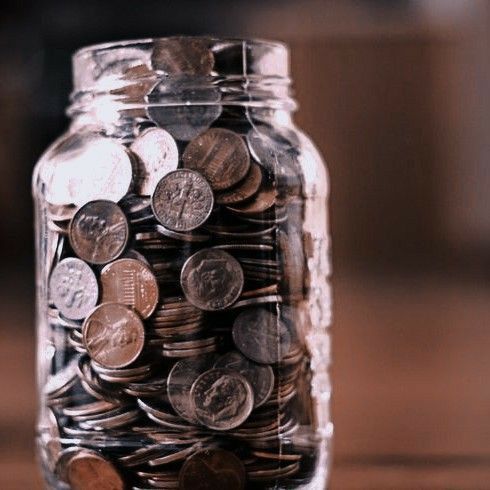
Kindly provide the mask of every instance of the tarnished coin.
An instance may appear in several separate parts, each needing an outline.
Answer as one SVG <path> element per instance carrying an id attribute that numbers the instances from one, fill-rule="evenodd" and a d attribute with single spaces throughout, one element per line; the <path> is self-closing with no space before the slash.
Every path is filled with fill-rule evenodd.
<path id="1" fill-rule="evenodd" d="M 235 351 L 231 351 L 221 356 L 215 364 L 215 368 L 223 368 L 230 369 L 239 373 L 245 377 L 251 384 L 254 394 L 254 408 L 258 407 L 265 403 L 270 396 L 274 386 L 274 374 L 271 366 L 260 365 L 253 362 L 248 359 L 239 352 Z"/>
<path id="2" fill-rule="evenodd" d="M 214 63 L 214 57 L 212 52 L 209 48 L 209 41 L 203 38 L 193 38 L 176 37 L 172 38 L 164 38 L 155 40 L 151 60 L 152 65 L 155 70 L 162 71 L 167 74 L 172 75 L 186 74 L 187 75 L 207 75 L 211 73 Z"/>
<path id="3" fill-rule="evenodd" d="M 151 195 L 160 179 L 165 175 L 170 172 L 177 169 L 179 157 L 177 145 L 174 139 L 168 132 L 163 129 L 153 127 L 145 130 L 134 140 L 130 147 L 131 151 L 138 157 L 138 177 L 135 183 L 135 191 L 140 195 Z"/>
<path id="4" fill-rule="evenodd" d="M 208 428 L 216 430 L 229 430 L 239 426 L 247 419 L 253 409 L 254 401 L 253 389 L 245 377 L 238 373 L 228 369 L 216 368 L 208 371 L 199 376 L 192 386 L 191 391 L 191 399 L 197 419 Z"/>
<path id="5" fill-rule="evenodd" d="M 218 249 L 202 249 L 194 254 L 185 262 L 181 272 L 181 286 L 188 301 L 202 310 L 212 311 L 225 309 L 236 301 L 240 295 L 243 288 L 244 280 L 243 271 L 238 261 L 228 253 Z"/>
<path id="6" fill-rule="evenodd" d="M 84 319 L 97 304 L 99 293 L 97 281 L 95 274 L 87 264 L 81 260 L 76 258 L 66 258 L 59 262 L 55 267 L 51 275 L 49 286 L 51 299 L 60 312 L 67 318 L 73 320 L 79 320 Z"/>
<path id="7" fill-rule="evenodd" d="M 227 206 L 227 208 L 237 214 L 246 216 L 261 213 L 272 208 L 276 201 L 277 191 L 272 184 L 265 184 L 251 200 L 243 204 L 237 204 L 233 206 Z"/>
<path id="8" fill-rule="evenodd" d="M 97 200 L 88 203 L 79 209 L 71 221 L 69 232 L 70 243 L 75 253 L 82 259 L 94 264 L 104 264 L 117 258 L 124 250 L 128 241 L 129 231 L 127 219 L 118 205 L 111 201 Z"/>
<path id="9" fill-rule="evenodd" d="M 291 344 L 291 335 L 287 327 L 276 315 L 264 308 L 258 307 L 243 310 L 235 319 L 232 332 L 234 341 L 236 346 L 246 357 L 256 362 L 264 364 L 273 364 L 279 362 L 289 351 Z"/>
<path id="10" fill-rule="evenodd" d="M 79 453 L 71 458 L 68 463 L 67 475 L 70 488 L 74 490 L 86 490 L 90 489 L 105 490 L 123 490 L 126 486 L 121 476 L 112 463 L 95 452 L 81 449 Z"/>
<path id="11" fill-rule="evenodd" d="M 250 199 L 258 192 L 262 182 L 262 172 L 259 165 L 253 162 L 252 161 L 249 171 L 244 180 L 232 188 L 218 193 L 216 195 L 216 200 L 217 204 L 230 205 L 241 203 Z"/>
<path id="12" fill-rule="evenodd" d="M 182 232 L 190 231 L 202 225 L 208 218 L 213 208 L 214 199 L 212 190 L 204 177 L 197 172 L 191 170 L 179 169 L 165 175 L 158 183 L 152 197 L 152 206 L 155 216 L 162 225 L 170 230 Z"/>
<path id="13" fill-rule="evenodd" d="M 91 358 L 104 367 L 109 368 L 119 368 L 127 366 L 136 360 L 144 349 L 145 333 L 143 323 L 136 313 L 130 307 L 116 303 L 107 303 L 99 306 L 85 319 L 83 327 L 83 342 Z"/>
<path id="14" fill-rule="evenodd" d="M 179 488 L 182 490 L 207 490 L 211 489 L 234 490 L 244 490 L 246 481 L 246 473 L 244 465 L 237 456 L 230 452 L 222 449 L 208 449 L 199 452 L 188 458 L 182 467 L 179 474 Z"/>
<path id="15" fill-rule="evenodd" d="M 196 170 L 203 174 L 215 191 L 227 189 L 241 181 L 248 173 L 250 166 L 250 159 L 247 147 L 241 137 L 232 131 L 220 128 L 212 128 L 200 135 L 189 143 L 184 153 L 182 158 L 185 168 Z"/>
<path id="16" fill-rule="evenodd" d="M 100 275 L 102 288 L 102 303 L 109 303 L 113 302 L 124 304 L 133 308 L 144 318 L 148 318 L 154 311 L 158 303 L 159 295 L 158 283 L 151 269 L 144 263 L 138 260 L 130 258 L 121 258 L 105 266 L 102 270 Z"/>

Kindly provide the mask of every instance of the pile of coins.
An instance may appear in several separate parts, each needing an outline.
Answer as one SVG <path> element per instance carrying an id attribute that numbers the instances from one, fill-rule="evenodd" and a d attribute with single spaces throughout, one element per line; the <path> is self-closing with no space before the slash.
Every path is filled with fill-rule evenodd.
<path id="1" fill-rule="evenodd" d="M 307 482 L 314 470 L 313 415 L 309 390 L 309 363 L 296 305 L 304 299 L 306 285 L 301 225 L 302 199 L 295 138 L 288 132 L 225 111 L 211 93 L 198 95 L 212 104 L 184 106 L 161 104 L 174 88 L 172 78 L 150 83 L 148 73 L 195 76 L 209 76 L 217 60 L 203 40 L 178 38 L 156 41 L 147 66 L 131 66 L 125 73 L 133 81 L 126 90 L 137 101 L 144 95 L 144 117 L 138 112 L 136 134 L 119 140 L 97 132 L 70 133 L 48 152 L 45 221 L 50 241 L 46 248 L 49 304 L 46 313 L 52 355 L 50 373 L 42 390 L 46 406 L 41 423 L 40 447 L 54 488 L 92 489 L 213 488 L 217 485 L 227 489 L 292 487 Z M 103 73 L 128 60 L 115 60 L 99 70 Z"/>

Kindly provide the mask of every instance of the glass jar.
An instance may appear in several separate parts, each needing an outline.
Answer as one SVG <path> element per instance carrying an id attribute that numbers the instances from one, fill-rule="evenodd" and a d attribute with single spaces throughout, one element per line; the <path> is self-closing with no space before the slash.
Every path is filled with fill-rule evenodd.
<path id="1" fill-rule="evenodd" d="M 74 55 L 74 89 L 69 110 L 71 127 L 43 154 L 32 176 L 36 218 L 38 379 L 40 403 L 37 440 L 44 477 L 49 488 L 95 489 L 200 488 L 253 489 L 324 489 L 327 483 L 331 437 L 328 327 L 331 313 L 329 283 L 329 238 L 327 230 L 327 175 L 322 159 L 311 141 L 293 125 L 291 116 L 297 105 L 291 97 L 287 47 L 276 42 L 179 37 L 112 43 L 83 48 Z"/>

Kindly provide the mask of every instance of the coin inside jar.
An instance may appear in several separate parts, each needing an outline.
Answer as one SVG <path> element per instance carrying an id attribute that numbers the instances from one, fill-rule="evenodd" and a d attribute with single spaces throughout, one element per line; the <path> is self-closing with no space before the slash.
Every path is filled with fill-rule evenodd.
<path id="1" fill-rule="evenodd" d="M 131 258 L 121 258 L 105 266 L 102 270 L 100 275 L 102 288 L 102 303 L 109 303 L 113 302 L 124 304 L 133 308 L 144 318 L 148 318 L 153 312 L 157 306 L 159 295 L 158 283 L 153 273 L 146 264 L 138 260 Z"/>
<path id="2" fill-rule="evenodd" d="M 230 189 L 217 193 L 216 198 L 217 204 L 230 205 L 241 203 L 250 199 L 259 191 L 262 181 L 262 172 L 259 165 L 253 162 L 252 162 L 248 173 L 241 183 Z"/>
<path id="3" fill-rule="evenodd" d="M 104 200 L 90 201 L 77 211 L 70 224 L 69 235 L 70 243 L 77 256 L 93 264 L 104 264 L 117 258 L 124 250 L 127 244 L 129 235 L 128 222 L 121 208 L 113 202 Z"/>
<path id="4" fill-rule="evenodd" d="M 105 368 L 119 368 L 127 366 L 136 360 L 144 349 L 145 333 L 142 321 L 132 309 L 124 305 L 116 303 L 107 303 L 99 306 L 86 318 L 83 327 L 83 342 L 91 358 Z"/>
<path id="5" fill-rule="evenodd" d="M 217 128 L 211 128 L 194 139 L 189 143 L 182 157 L 185 168 L 196 170 L 203 174 L 215 191 L 227 189 L 241 181 L 248 173 L 250 166 L 250 158 L 247 147 L 241 137 L 232 131 L 227 129 Z"/>
<path id="6" fill-rule="evenodd" d="M 191 170 L 181 169 L 166 174 L 158 183 L 152 197 L 152 206 L 155 216 L 162 225 L 170 230 L 183 232 L 190 231 L 202 225 L 208 218 L 213 208 L 214 199 L 212 190 L 205 178 L 197 172 Z"/>
<path id="7" fill-rule="evenodd" d="M 228 253 L 218 249 L 202 249 L 194 254 L 185 262 L 181 272 L 181 286 L 188 301 L 202 310 L 212 311 L 225 309 L 233 304 L 239 297 L 243 288 L 244 280 L 243 271 L 238 261 Z"/>

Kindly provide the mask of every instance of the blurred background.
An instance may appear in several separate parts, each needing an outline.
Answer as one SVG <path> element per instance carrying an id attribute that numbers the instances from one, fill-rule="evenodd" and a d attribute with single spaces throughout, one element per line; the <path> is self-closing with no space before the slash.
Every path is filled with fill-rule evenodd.
<path id="1" fill-rule="evenodd" d="M 490 137 L 490 3 L 483 0 L 284 0 L 114 1 L 3 1 L 0 9 L 0 305 L 2 335 L 0 345 L 0 489 L 41 489 L 33 456 L 33 427 L 35 410 L 33 300 L 33 253 L 30 175 L 37 157 L 68 123 L 64 113 L 71 87 L 71 53 L 82 45 L 109 40 L 177 34 L 206 34 L 276 38 L 288 42 L 292 51 L 292 72 L 300 108 L 296 121 L 316 141 L 327 160 L 331 177 L 331 224 L 333 243 L 335 318 L 333 330 L 335 455 L 331 489 L 490 489 Z"/>

